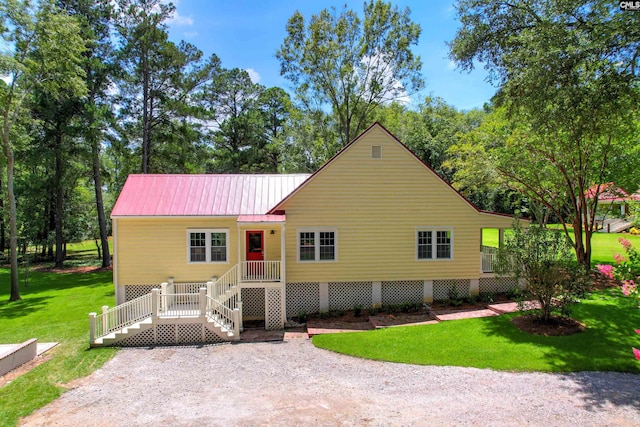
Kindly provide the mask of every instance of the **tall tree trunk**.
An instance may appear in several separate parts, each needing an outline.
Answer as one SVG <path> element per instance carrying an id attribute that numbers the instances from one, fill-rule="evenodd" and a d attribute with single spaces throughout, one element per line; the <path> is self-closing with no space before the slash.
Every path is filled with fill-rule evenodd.
<path id="1" fill-rule="evenodd" d="M 17 220 L 16 203 L 13 185 L 14 183 L 14 154 L 9 139 L 8 129 L 6 128 L 3 136 L 5 152 L 7 160 L 7 189 L 9 208 L 9 219 L 10 237 L 9 241 L 10 247 L 10 265 L 11 269 L 10 278 L 10 301 L 17 301 L 22 299 L 20 295 L 19 288 L 17 249 Z"/>
<path id="2" fill-rule="evenodd" d="M 6 249 L 5 224 L 4 199 L 4 198 L 0 197 L 0 253 L 4 253 Z M 2 191 L 2 183 L 0 180 L 0 194 Z"/>
<path id="3" fill-rule="evenodd" d="M 101 254 L 102 258 L 102 267 L 105 268 L 111 266 L 111 261 L 109 248 L 105 214 L 104 210 L 101 177 L 101 172 L 99 154 L 99 142 L 93 135 L 91 144 L 92 148 L 93 171 L 96 205 L 99 225 L 102 250 Z"/>
<path id="4" fill-rule="evenodd" d="M 149 173 L 150 139 L 150 105 L 149 82 L 150 79 L 148 66 L 147 52 L 145 51 L 142 58 L 143 74 L 143 102 L 142 135 L 142 173 L 144 174 Z"/>
<path id="5" fill-rule="evenodd" d="M 53 230 L 55 230 L 55 199 L 54 194 L 50 194 L 48 201 L 47 199 L 48 205 L 47 217 L 48 219 L 48 228 L 45 236 L 48 243 L 47 252 L 47 260 L 49 261 L 54 260 L 54 244 L 51 242 L 50 237 Z M 51 192 L 54 193 L 55 191 Z"/>
<path id="6" fill-rule="evenodd" d="M 56 142 L 55 157 L 55 198 L 56 196 L 55 205 L 55 239 L 56 243 L 55 264 L 55 268 L 63 268 L 65 255 L 63 245 L 64 245 L 63 230 L 63 208 L 62 161 L 62 132 L 57 128 L 55 138 Z"/>

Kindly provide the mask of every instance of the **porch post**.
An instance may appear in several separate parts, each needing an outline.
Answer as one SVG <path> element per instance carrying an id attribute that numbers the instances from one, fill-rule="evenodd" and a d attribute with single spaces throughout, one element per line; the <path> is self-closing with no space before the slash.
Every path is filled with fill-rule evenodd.
<path id="1" fill-rule="evenodd" d="M 280 272 L 281 294 L 281 307 L 282 317 L 281 321 L 283 325 L 286 323 L 287 316 L 286 309 L 286 228 L 285 223 L 282 223 L 281 228 L 281 251 Z"/>
<path id="2" fill-rule="evenodd" d="M 90 327 L 90 344 L 93 344 L 96 338 L 96 315 L 98 315 L 94 312 L 90 312 L 92 313 L 89 313 Z"/>
<path id="3" fill-rule="evenodd" d="M 159 309 L 159 300 L 160 298 L 159 289 L 155 288 L 151 290 L 152 296 L 152 317 L 158 317 Z"/>
<path id="4" fill-rule="evenodd" d="M 241 250 L 242 238 L 241 234 L 242 234 L 241 228 L 239 223 L 237 223 L 237 231 L 238 237 L 237 242 L 238 240 L 237 247 L 237 265 L 240 266 L 241 260 Z"/>
<path id="5" fill-rule="evenodd" d="M 199 306 L 199 312 L 201 316 L 205 316 L 206 314 L 206 310 L 207 304 L 206 295 L 207 289 L 205 288 L 199 288 L 199 300 L 198 298 Z"/>
<path id="6" fill-rule="evenodd" d="M 499 233 L 499 246 L 497 247 L 501 248 L 503 247 L 504 239 L 504 229 L 502 228 L 500 228 L 498 229 Z"/>
<path id="7" fill-rule="evenodd" d="M 240 338 L 241 327 L 240 326 L 241 317 L 240 316 L 240 312 L 238 308 L 237 308 L 232 311 L 233 322 L 234 326 L 234 340 L 239 340 Z"/>

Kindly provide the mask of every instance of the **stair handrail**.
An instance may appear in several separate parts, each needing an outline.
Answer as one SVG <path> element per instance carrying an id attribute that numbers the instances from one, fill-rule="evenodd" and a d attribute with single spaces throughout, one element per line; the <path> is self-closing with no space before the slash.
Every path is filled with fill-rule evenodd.
<path id="1" fill-rule="evenodd" d="M 239 267 L 237 263 L 229 270 L 211 285 L 211 291 L 209 292 L 209 296 L 220 304 L 221 304 L 230 309 L 234 309 L 237 308 L 237 304 L 240 300 L 240 293 L 238 284 L 239 280 Z"/>
<path id="2" fill-rule="evenodd" d="M 229 332 L 233 330 L 234 337 L 239 337 L 240 329 L 240 317 L 238 308 L 232 309 L 224 305 L 207 295 L 206 297 L 207 305 L 207 317 L 212 320 L 218 323 L 221 327 L 225 327 Z"/>
<path id="3" fill-rule="evenodd" d="M 158 289 L 154 289 L 151 293 L 146 294 L 111 308 L 103 305 L 101 314 L 89 313 L 90 323 L 90 342 L 95 342 L 95 340 L 130 326 L 150 317 L 154 314 L 154 306 L 157 312 L 158 307 L 157 300 L 155 305 L 153 301 L 154 294 L 158 300 L 159 292 Z"/>

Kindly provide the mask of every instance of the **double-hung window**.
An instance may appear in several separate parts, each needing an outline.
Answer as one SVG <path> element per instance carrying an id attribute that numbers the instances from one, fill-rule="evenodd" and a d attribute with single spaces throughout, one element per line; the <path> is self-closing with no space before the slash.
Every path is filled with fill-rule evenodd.
<path id="1" fill-rule="evenodd" d="M 303 262 L 306 261 L 335 261 L 337 252 L 336 250 L 337 234 L 336 229 L 315 229 L 313 230 L 299 230 L 298 235 L 298 260 Z"/>
<path id="2" fill-rule="evenodd" d="M 189 263 L 205 263 L 228 262 L 228 230 L 224 229 L 212 229 L 208 230 L 187 230 L 188 250 L 188 255 L 187 259 Z"/>
<path id="3" fill-rule="evenodd" d="M 417 259 L 421 260 L 442 259 L 452 259 L 453 238 L 453 234 L 452 230 L 446 229 L 419 229 L 416 236 L 417 252 Z"/>

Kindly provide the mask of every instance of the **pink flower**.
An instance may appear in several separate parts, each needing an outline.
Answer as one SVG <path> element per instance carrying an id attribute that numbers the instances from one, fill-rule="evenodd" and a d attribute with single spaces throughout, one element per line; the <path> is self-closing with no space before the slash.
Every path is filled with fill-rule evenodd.
<path id="1" fill-rule="evenodd" d="M 614 257 L 616 263 L 619 264 L 623 262 L 627 261 L 629 260 L 622 255 L 620 254 L 615 254 Z"/>
<path id="2" fill-rule="evenodd" d="M 640 329 L 636 329 L 635 332 L 638 334 L 640 334 Z"/>
<path id="3" fill-rule="evenodd" d="M 633 352 L 636 359 L 639 360 L 640 360 L 640 350 L 639 350 L 635 348 L 633 348 Z"/>
<path id="4" fill-rule="evenodd" d="M 622 289 L 622 293 L 626 296 L 628 296 L 634 292 L 636 287 L 634 281 L 632 280 L 625 281 L 627 280 L 623 281 Z"/>
<path id="5" fill-rule="evenodd" d="M 605 264 L 607 265 L 602 265 L 598 264 L 597 267 L 598 271 L 605 276 L 611 279 L 613 279 L 613 266 L 611 265 Z"/>
<path id="6" fill-rule="evenodd" d="M 622 245 L 625 250 L 627 250 L 630 246 L 631 248 L 631 242 L 627 239 L 620 237 L 619 239 L 618 237 L 618 242 Z"/>

